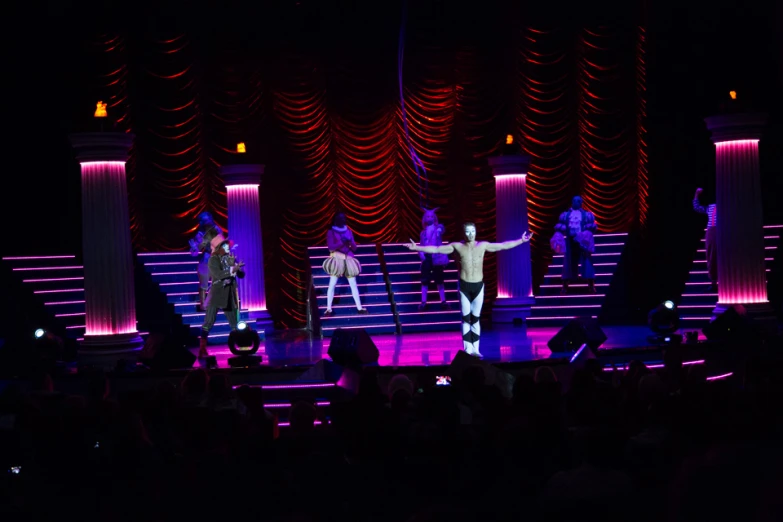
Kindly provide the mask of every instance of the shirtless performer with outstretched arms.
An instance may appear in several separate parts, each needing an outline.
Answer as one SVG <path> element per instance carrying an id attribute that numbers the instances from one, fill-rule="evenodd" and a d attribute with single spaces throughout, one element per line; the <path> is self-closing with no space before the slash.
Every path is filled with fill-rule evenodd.
<path id="1" fill-rule="evenodd" d="M 452 243 L 440 246 L 417 246 L 413 239 L 407 246 L 410 250 L 432 254 L 450 254 L 456 251 L 459 255 L 461 263 L 459 287 L 462 319 L 463 347 L 467 353 L 478 357 L 482 357 L 479 351 L 480 329 L 479 320 L 484 298 L 483 263 L 485 252 L 496 252 L 513 248 L 531 240 L 532 234 L 524 233 L 521 238 L 500 243 L 476 242 L 476 227 L 474 223 L 465 223 L 463 226 L 465 241 Z"/>

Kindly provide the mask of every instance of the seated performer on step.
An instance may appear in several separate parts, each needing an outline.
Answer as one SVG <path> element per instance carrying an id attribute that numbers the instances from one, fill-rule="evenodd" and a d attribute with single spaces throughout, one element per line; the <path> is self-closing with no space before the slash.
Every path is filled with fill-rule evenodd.
<path id="1" fill-rule="evenodd" d="M 707 215 L 707 226 L 705 236 L 705 247 L 706 253 L 707 269 L 711 284 L 709 291 L 713 292 L 717 290 L 718 278 L 717 239 L 717 221 L 716 204 L 711 204 L 706 207 L 702 206 L 699 200 L 700 196 L 703 192 L 703 188 L 698 188 L 695 193 L 693 200 L 693 209 L 698 213 Z"/>
<path id="2" fill-rule="evenodd" d="M 594 215 L 582 208 L 582 200 L 581 196 L 574 196 L 571 208 L 560 215 L 559 222 L 555 227 L 556 231 L 562 233 L 565 238 L 565 249 L 562 270 L 562 287 L 561 294 L 566 295 L 570 283 L 579 277 L 581 268 L 581 277 L 587 281 L 589 293 L 595 293 L 595 271 L 592 263 L 591 256 L 594 250 L 593 235 L 597 228 Z"/>
<path id="3" fill-rule="evenodd" d="M 242 278 L 245 274 L 242 269 L 244 263 L 238 262 L 231 252 L 231 245 L 221 234 L 211 240 L 212 253 L 208 261 L 209 273 L 213 283 L 210 288 L 207 309 L 201 333 L 199 352 L 199 358 L 208 356 L 207 347 L 208 335 L 215 323 L 218 309 L 222 310 L 232 331 L 237 329 L 239 314 L 239 299 L 237 288 L 236 277 Z"/>
<path id="4" fill-rule="evenodd" d="M 463 227 L 465 238 L 465 242 L 456 242 L 439 246 L 417 246 L 413 240 L 407 246 L 410 250 L 433 254 L 450 254 L 456 251 L 460 257 L 460 277 L 459 288 L 462 319 L 463 347 L 468 354 L 481 357 L 479 349 L 480 335 L 480 316 L 484 298 L 483 263 L 485 252 L 494 252 L 511 249 L 531 240 L 532 234 L 524 233 L 521 238 L 501 243 L 476 242 L 476 228 L 474 223 L 465 223 Z"/>
<path id="5" fill-rule="evenodd" d="M 425 310 L 427 305 L 427 297 L 430 283 L 434 280 L 439 292 L 441 308 L 445 310 L 450 309 L 445 297 L 444 270 L 449 261 L 448 255 L 442 254 L 432 254 L 419 252 L 421 262 L 421 303 L 418 310 Z M 423 208 L 424 212 L 422 220 L 422 230 L 420 234 L 420 246 L 439 246 L 443 244 L 442 236 L 445 229 L 439 222 L 436 214 L 437 208 L 430 210 Z"/>
<path id="6" fill-rule="evenodd" d="M 335 215 L 332 227 L 326 232 L 327 246 L 330 252 L 330 257 L 323 262 L 323 269 L 330 277 L 327 293 L 327 308 L 323 317 L 328 317 L 333 315 L 332 305 L 334 297 L 336 283 L 340 277 L 346 277 L 350 286 L 351 292 L 359 314 L 367 314 L 368 312 L 362 305 L 356 281 L 356 277 L 361 273 L 361 265 L 355 257 L 356 245 L 351 230 L 347 227 L 345 215 L 340 212 Z"/>
<path id="7" fill-rule="evenodd" d="M 211 248 L 210 244 L 213 238 L 224 233 L 220 227 L 216 225 L 210 212 L 204 212 L 199 215 L 199 224 L 197 233 L 195 237 L 189 241 L 190 252 L 193 257 L 199 256 L 199 261 L 197 270 L 199 285 L 199 303 L 197 306 L 197 311 L 205 311 L 205 301 L 209 286 L 209 272 L 208 263 L 211 253 Z"/>

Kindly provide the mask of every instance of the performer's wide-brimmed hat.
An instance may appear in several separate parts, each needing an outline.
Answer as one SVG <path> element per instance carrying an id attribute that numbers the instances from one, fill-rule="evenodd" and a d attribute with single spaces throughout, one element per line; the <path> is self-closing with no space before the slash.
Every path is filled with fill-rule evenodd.
<path id="1" fill-rule="evenodd" d="M 222 234 L 218 234 L 210 241 L 210 245 L 213 253 L 216 253 L 224 243 L 228 243 L 230 246 L 230 241 L 225 238 Z"/>

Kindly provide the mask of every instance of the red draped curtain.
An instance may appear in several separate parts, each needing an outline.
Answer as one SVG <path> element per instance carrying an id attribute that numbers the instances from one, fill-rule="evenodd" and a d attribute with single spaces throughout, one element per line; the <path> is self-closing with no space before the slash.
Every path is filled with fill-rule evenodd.
<path id="1" fill-rule="evenodd" d="M 513 48 L 495 49 L 470 45 L 438 47 L 429 44 L 406 50 L 403 89 L 408 122 L 408 136 L 404 129 L 394 60 L 357 50 L 333 53 L 286 50 L 272 58 L 248 55 L 235 40 L 216 50 L 187 34 L 128 38 L 114 34 L 96 39 L 98 92 L 109 101 L 109 112 L 120 130 L 133 132 L 138 136 L 128 168 L 134 246 L 139 250 L 184 250 L 201 211 L 212 210 L 220 224 L 226 224 L 226 199 L 218 168 L 229 161 L 256 161 L 267 164 L 261 190 L 269 305 L 280 325 L 287 327 L 303 325 L 307 284 L 306 246 L 321 244 L 335 211 L 344 210 L 360 242 L 401 242 L 418 235 L 422 204 L 440 208 L 439 217 L 447 228 L 447 239 L 460 240 L 462 222 L 475 221 L 482 239 L 495 239 L 494 181 L 486 158 L 498 152 L 510 132 L 531 157 L 528 191 L 531 230 L 536 233 L 533 244 L 534 272 L 539 282 L 550 258 L 548 242 L 554 223 L 573 195 L 580 193 L 603 231 L 629 231 L 646 223 L 648 182 L 645 136 L 645 36 L 643 28 L 598 26 L 578 29 L 527 27 L 513 37 Z M 427 185 L 418 180 L 409 151 L 408 139 L 427 170 Z M 494 256 L 489 256 L 486 269 L 489 297 L 494 297 Z M 248 147 L 247 159 L 236 156 L 236 144 L 242 140 Z"/>

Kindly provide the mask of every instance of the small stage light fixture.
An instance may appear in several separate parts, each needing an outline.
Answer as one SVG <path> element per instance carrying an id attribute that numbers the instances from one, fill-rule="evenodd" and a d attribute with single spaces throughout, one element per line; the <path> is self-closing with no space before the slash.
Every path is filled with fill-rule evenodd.
<path id="1" fill-rule="evenodd" d="M 666 300 L 648 313 L 648 325 L 654 334 L 647 339 L 650 343 L 659 345 L 664 344 L 680 344 L 682 341 L 682 336 L 676 333 L 679 327 L 679 315 L 676 304 L 670 300 Z"/>
<path id="2" fill-rule="evenodd" d="M 244 321 L 240 321 L 237 325 L 237 329 L 231 332 L 228 339 L 228 345 L 231 352 L 235 357 L 228 358 L 228 364 L 233 367 L 245 367 L 261 365 L 262 357 L 256 355 L 260 345 L 260 335 Z"/>
<path id="3" fill-rule="evenodd" d="M 36 329 L 34 333 L 34 337 L 35 339 L 39 339 L 43 337 L 46 333 L 46 332 L 44 329 L 40 328 L 37 329 Z"/>

